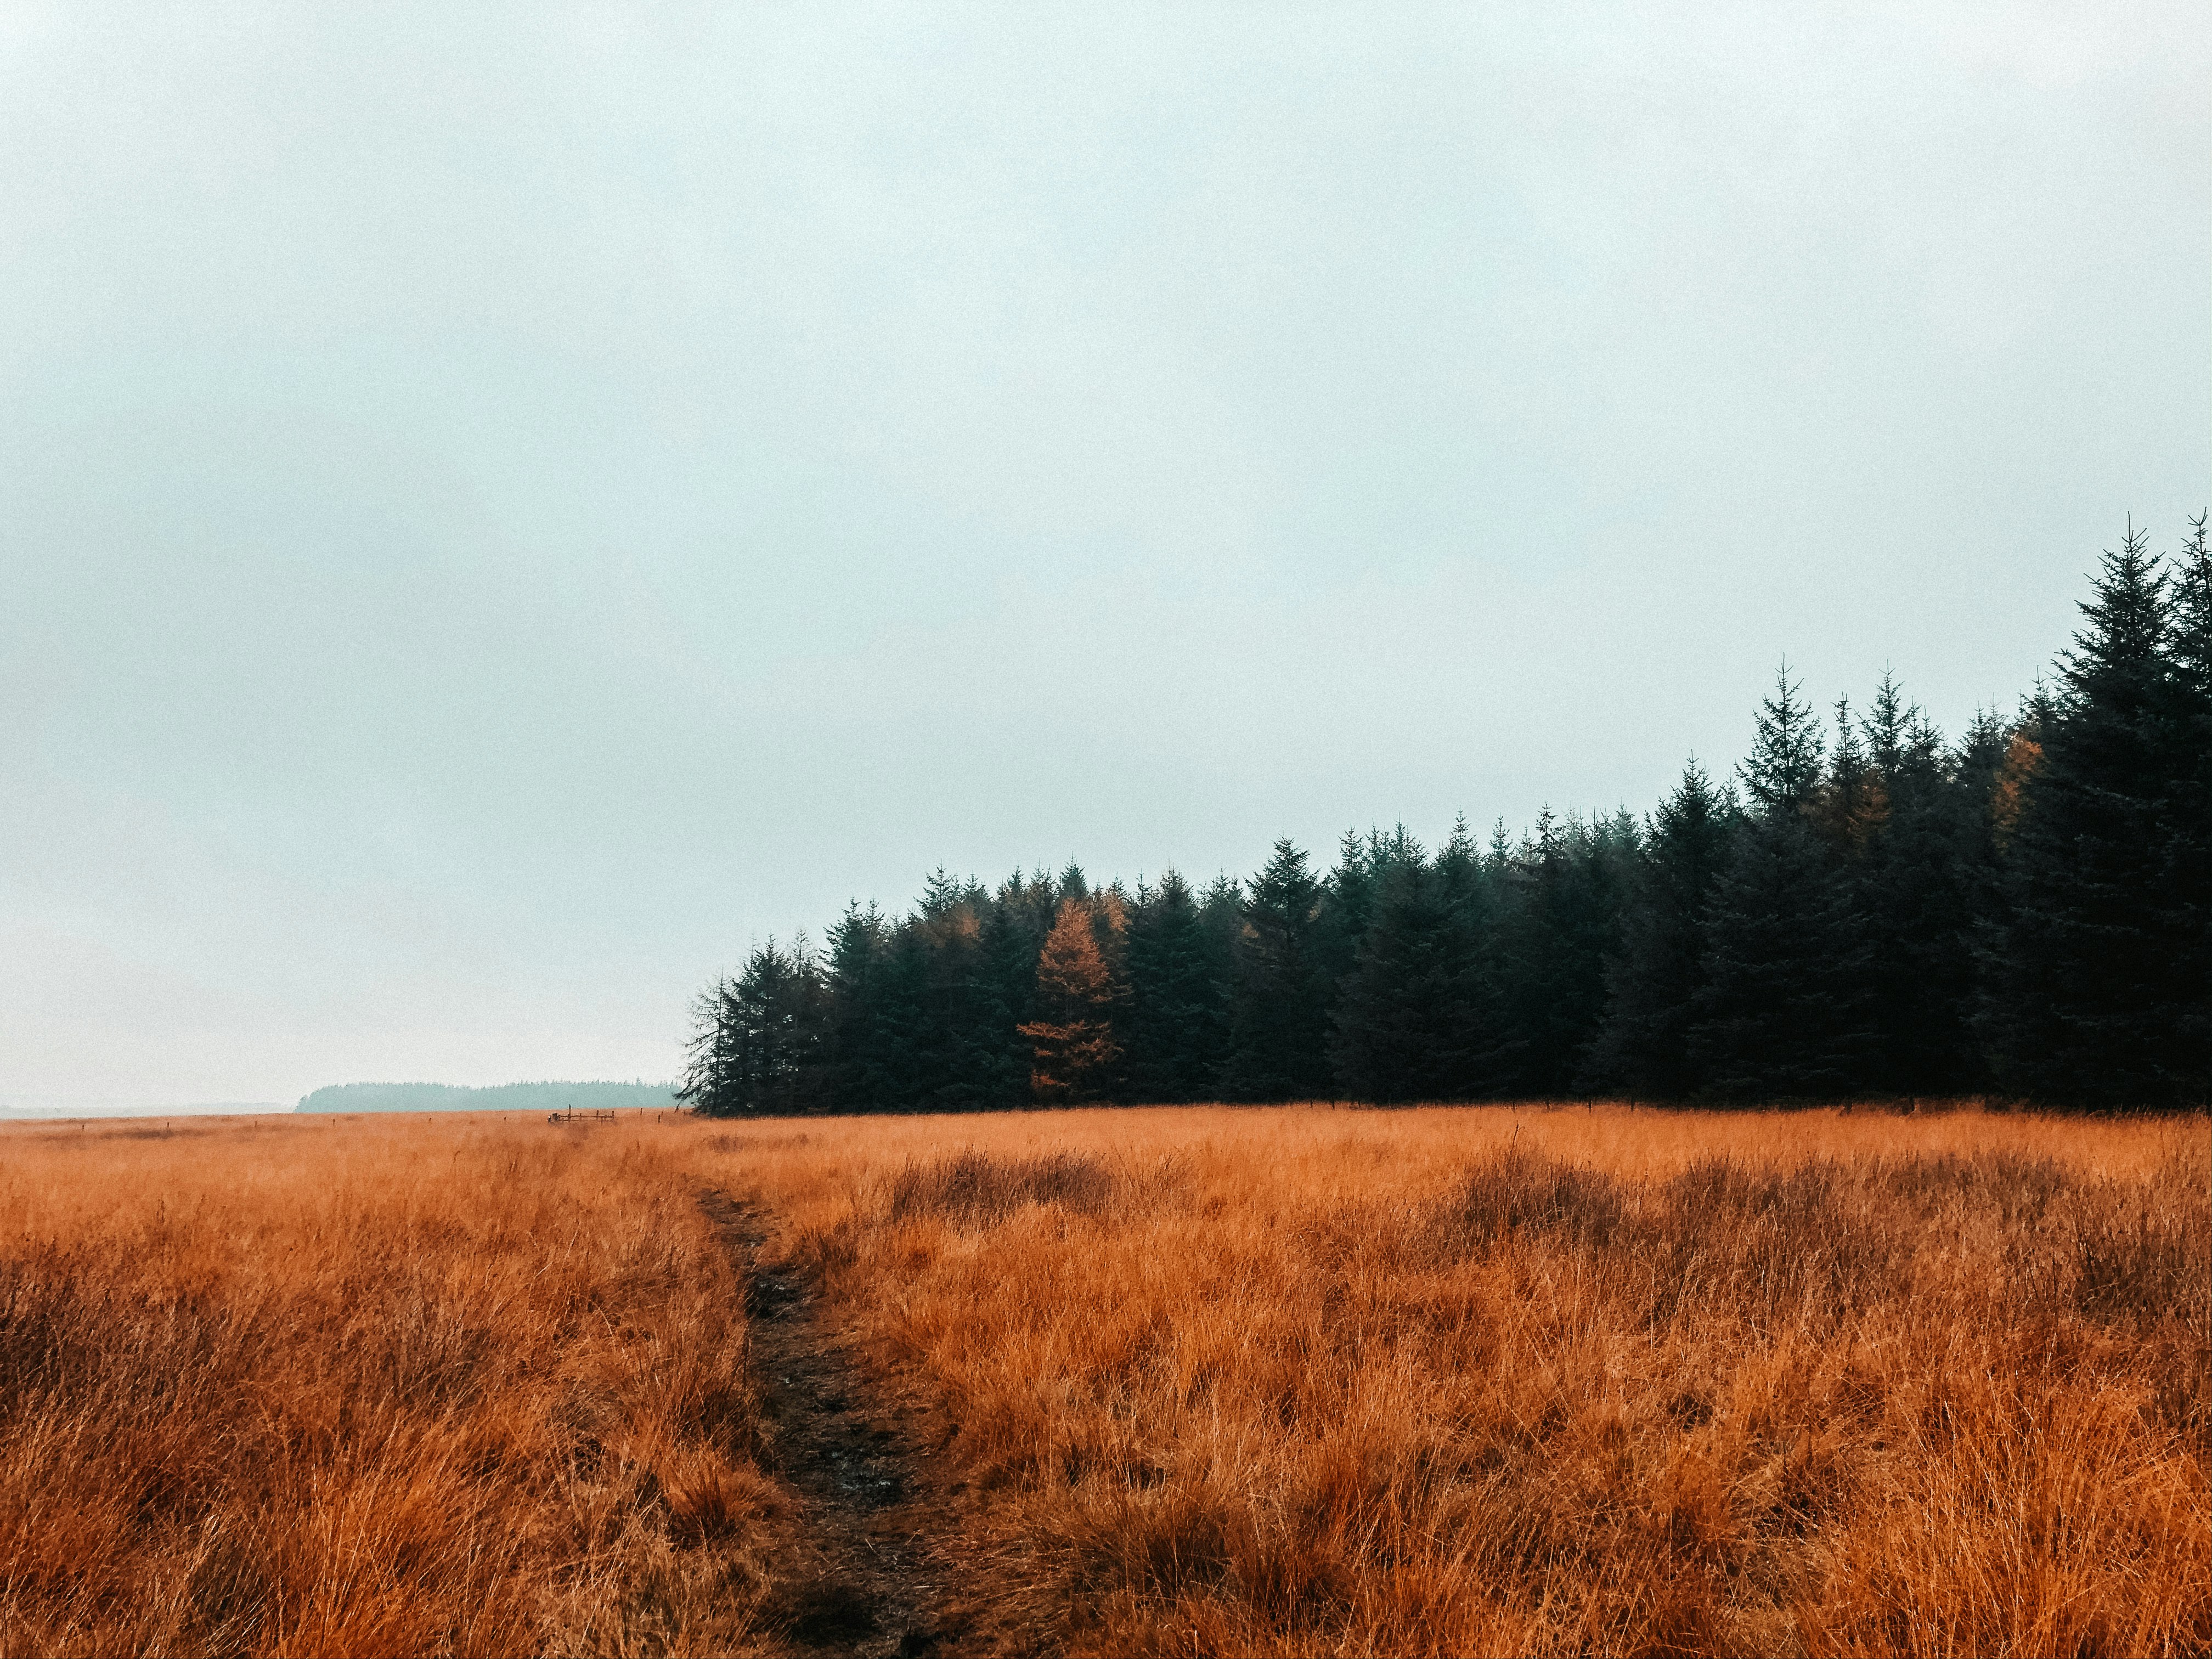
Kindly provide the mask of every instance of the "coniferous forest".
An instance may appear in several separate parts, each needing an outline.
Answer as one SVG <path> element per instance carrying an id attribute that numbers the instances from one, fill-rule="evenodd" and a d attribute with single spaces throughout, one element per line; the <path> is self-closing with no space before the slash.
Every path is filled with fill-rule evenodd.
<path id="1" fill-rule="evenodd" d="M 1715 1103 L 1981 1095 L 2080 1109 L 2134 1109 L 2201 1106 L 2212 1091 L 2212 564 L 2202 517 L 2179 551 L 2160 558 L 2136 532 L 2101 560 L 2074 645 L 2012 719 L 1986 713 L 1948 738 L 1886 677 L 1863 708 L 1813 709 L 1784 671 L 1758 710 L 1750 754 L 1726 777 L 1692 763 L 1647 818 L 1541 816 L 1516 839 L 1502 824 L 1480 837 L 1462 821 L 1432 850 L 1402 830 L 1344 836 L 1328 868 L 1286 840 L 1249 879 L 1091 884 L 1079 868 L 1010 877 L 995 887 L 937 874 L 909 915 L 849 906 L 818 947 L 769 942 L 699 999 L 684 1097 L 707 1115 L 988 1110 L 1046 1104 L 1342 1099 L 1381 1103 L 1607 1096 Z"/>

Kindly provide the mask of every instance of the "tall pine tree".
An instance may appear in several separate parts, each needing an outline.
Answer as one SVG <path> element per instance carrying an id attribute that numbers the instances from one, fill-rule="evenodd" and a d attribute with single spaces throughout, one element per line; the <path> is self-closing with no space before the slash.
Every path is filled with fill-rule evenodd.
<path id="1" fill-rule="evenodd" d="M 1692 759 L 1677 786 L 1655 811 L 1631 877 L 1620 948 L 1606 964 L 1610 1000 L 1584 1081 L 1591 1087 L 1622 1089 L 1637 1095 L 1676 1099 L 1696 1092 L 1701 1081 L 1691 1058 L 1689 1035 L 1705 987 L 1705 929 L 1711 896 L 1737 817 L 1735 802 Z"/>
<path id="2" fill-rule="evenodd" d="M 2171 741 L 2179 758 L 2163 842 L 2162 877 L 2175 943 L 2175 976 L 2185 994 L 2174 1030 L 2176 1098 L 2202 1103 L 2212 1097 L 2212 549 L 2208 549 L 2206 515 L 2192 520 L 2193 533 L 2176 561 L 2168 653 L 2173 672 L 2171 690 Z"/>
<path id="3" fill-rule="evenodd" d="M 827 1091 L 834 1109 L 842 1112 L 880 1112 L 893 1105 L 892 1091 L 884 1073 L 883 1034 L 880 1029 L 881 975 L 886 948 L 887 924 L 874 904 L 863 910 L 854 901 L 829 932 L 823 966 L 826 1030 L 823 1061 Z"/>
<path id="4" fill-rule="evenodd" d="M 1689 1037 L 1689 1058 L 1707 1092 L 1739 1100 L 1846 1097 L 1864 1088 L 1877 1047 L 1867 984 L 1870 957 L 1859 899 L 1838 848 L 1816 827 L 1824 748 L 1813 710 L 1801 700 L 1784 668 L 1773 696 L 1763 701 L 1752 755 L 1739 770 L 1751 810 L 1735 835 L 1710 895 L 1705 927 L 1705 984 Z"/>
<path id="5" fill-rule="evenodd" d="M 1286 839 L 1276 842 L 1268 862 L 1253 879 L 1242 905 L 1242 924 L 1237 939 L 1231 998 L 1231 1048 L 1224 1069 L 1224 1093 L 1231 1099 L 1263 1101 L 1328 1097 L 1332 1088 L 1326 1048 L 1330 987 L 1317 943 L 1323 890 L 1310 871 L 1307 854 Z"/>
<path id="6" fill-rule="evenodd" d="M 1198 901 L 1182 876 L 1170 869 L 1157 887 L 1140 892 L 1127 925 L 1127 957 L 1130 987 L 1127 1048 L 1129 1097 L 1142 1102 L 1187 1102 L 1211 1098 L 1226 1042 L 1222 1001 L 1222 969 L 1206 929 Z"/>
<path id="7" fill-rule="evenodd" d="M 2001 1086 L 2050 1103 L 2111 1108 L 2172 1104 L 2203 1098 L 2202 947 L 2177 899 L 2177 853 L 2191 833 L 2176 823 L 2202 776 L 2203 758 L 2179 712 L 2185 704 L 2168 586 L 2142 533 L 2130 528 L 2118 551 L 2106 553 L 2073 650 L 2060 660 L 2058 684 L 2040 720 L 2040 753 L 2025 781 L 2018 820 L 2006 848 L 2005 915 L 1984 1014 Z"/>
<path id="8" fill-rule="evenodd" d="M 1866 754 L 1863 799 L 1850 850 L 1867 923 L 1873 1019 L 1878 1040 L 1868 1080 L 1878 1092 L 1959 1095 L 1979 1087 L 1983 1068 L 1972 1018 L 1978 983 L 1975 944 L 1993 866 L 1987 790 L 1995 754 L 1986 726 L 1955 757 L 1886 673 L 1862 730 Z"/>
<path id="9" fill-rule="evenodd" d="M 692 1045 L 690 1068 L 678 1094 L 704 1116 L 787 1115 L 823 1111 L 830 1107 L 822 1062 L 828 1029 L 828 1009 L 821 976 L 803 934 L 790 949 L 780 947 L 771 939 L 750 953 L 738 975 L 714 988 L 696 1010 L 700 1026 Z"/>
<path id="10" fill-rule="evenodd" d="M 1468 1045 L 1480 1036 L 1476 1008 L 1476 963 L 1468 915 L 1443 868 L 1430 864 L 1402 826 L 1388 842 L 1377 841 L 1366 864 L 1372 896 L 1370 914 L 1334 1008 L 1332 1054 L 1340 1086 L 1352 1097 L 1388 1103 L 1461 1097 L 1468 1085 Z"/>
<path id="11" fill-rule="evenodd" d="M 1616 826 L 1557 819 L 1547 807 L 1531 836 L 1504 867 L 1504 914 L 1498 931 L 1492 972 L 1499 987 L 1504 1037 L 1480 1062 L 1492 1092 L 1546 1097 L 1571 1094 L 1589 1066 L 1606 1008 L 1605 957 L 1617 947 L 1624 855 L 1632 850 L 1633 830 L 1625 847 Z"/>

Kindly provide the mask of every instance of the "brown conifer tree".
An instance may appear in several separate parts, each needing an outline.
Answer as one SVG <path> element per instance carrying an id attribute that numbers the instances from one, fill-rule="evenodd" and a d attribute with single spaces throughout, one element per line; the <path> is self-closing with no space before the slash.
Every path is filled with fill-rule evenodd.
<path id="1" fill-rule="evenodd" d="M 1091 901 L 1072 896 L 1062 899 L 1038 962 L 1036 1006 L 1040 1018 L 1018 1028 L 1032 1046 L 1031 1091 L 1039 1103 L 1065 1104 L 1094 1101 L 1103 1096 L 1121 1057 L 1110 1017 L 1117 988 L 1112 970 L 1099 946 Z"/>

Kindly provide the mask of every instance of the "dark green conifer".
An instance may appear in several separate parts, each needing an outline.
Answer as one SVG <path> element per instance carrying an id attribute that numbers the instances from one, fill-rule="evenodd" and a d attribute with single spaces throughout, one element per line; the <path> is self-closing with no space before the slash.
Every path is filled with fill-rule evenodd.
<path id="1" fill-rule="evenodd" d="M 1323 890 L 1309 867 L 1308 855 L 1285 839 L 1276 842 L 1267 866 L 1254 878 L 1242 906 L 1242 927 L 1237 938 L 1231 998 L 1231 1047 L 1222 1080 L 1226 1097 L 1243 1100 L 1281 1100 L 1328 1097 L 1332 1085 L 1326 1050 L 1329 989 L 1316 940 Z"/>
<path id="2" fill-rule="evenodd" d="M 1180 873 L 1170 869 L 1156 888 L 1143 890 L 1130 911 L 1127 945 L 1129 997 L 1126 1044 L 1129 1096 L 1138 1102 L 1186 1102 L 1212 1098 L 1225 1042 L 1220 976 L 1195 896 Z"/>
<path id="3" fill-rule="evenodd" d="M 2202 753 L 2190 741 L 2169 586 L 2141 533 L 2130 528 L 2118 551 L 2106 554 L 2073 650 L 2059 664 L 2059 684 L 2039 724 L 2040 751 L 2025 781 L 2019 819 L 2006 847 L 2006 912 L 1984 1015 L 2001 1086 L 2043 1101 L 2112 1108 L 2175 1103 L 2203 1098 L 2202 943 L 2176 883 L 2190 831 L 2177 822 L 2203 772 Z"/>
<path id="4" fill-rule="evenodd" d="M 1484 1036 L 1477 1008 L 1476 967 L 1469 910 L 1454 872 L 1428 860 L 1402 825 L 1389 841 L 1374 840 L 1366 862 L 1373 908 L 1334 1012 L 1333 1060 L 1340 1086 L 1352 1097 L 1389 1103 L 1465 1097 L 1472 1072 L 1468 1047 Z"/>
<path id="5" fill-rule="evenodd" d="M 940 1037 L 932 1017 L 929 992 L 931 966 L 926 934 L 917 920 L 908 915 L 891 928 L 875 975 L 875 1085 L 879 1091 L 878 1110 L 908 1113 L 924 1109 L 942 1073 Z"/>
<path id="6" fill-rule="evenodd" d="M 719 983 L 700 1007 L 701 1025 L 694 1042 L 692 1067 L 678 1094 L 705 1116 L 786 1115 L 821 1111 L 828 1106 L 821 1060 L 827 1031 L 827 1007 L 820 975 L 803 935 L 790 949 L 780 948 L 772 939 L 751 952 L 737 978 Z"/>
<path id="7" fill-rule="evenodd" d="M 1012 1109 L 1029 1103 L 1032 1046 L 1018 1028 L 1041 1017 L 1036 999 L 1036 966 L 1057 906 L 1054 885 L 1042 871 L 1026 880 L 1018 870 L 994 892 L 982 915 L 981 970 L 989 988 L 995 1026 L 983 1036 L 990 1106 L 997 1109 Z"/>
<path id="8" fill-rule="evenodd" d="M 887 923 L 873 903 L 864 910 L 854 901 L 829 931 L 823 967 L 826 1022 L 824 1066 L 827 1091 L 836 1111 L 872 1112 L 889 1109 L 891 1094 L 883 1073 L 880 969 L 886 950 Z"/>
<path id="9" fill-rule="evenodd" d="M 1620 921 L 1622 852 L 1607 825 L 1559 819 L 1546 807 L 1533 834 L 1516 852 L 1504 887 L 1504 906 L 1498 933 L 1494 973 L 1500 989 L 1501 1040 L 1480 1062 L 1492 1092 L 1552 1098 L 1571 1094 L 1587 1067 L 1606 1006 L 1604 958 L 1615 949 Z"/>
<path id="10" fill-rule="evenodd" d="M 1836 744 L 1827 760 L 1825 777 L 1808 809 L 1808 816 L 1847 858 L 1859 854 L 1881 813 L 1881 783 L 1853 720 L 1849 698 L 1839 698 L 1835 706 Z"/>
<path id="11" fill-rule="evenodd" d="M 693 1034 L 687 1045 L 685 1071 L 675 1095 L 699 1115 L 726 1118 L 742 1114 L 747 1108 L 738 1085 L 738 1053 L 742 1040 L 736 982 L 721 975 L 700 994 L 692 1005 Z"/>
<path id="12" fill-rule="evenodd" d="M 1325 880 L 1325 900 L 1318 928 L 1316 946 L 1324 971 L 1337 996 L 1341 997 L 1354 969 L 1358 951 L 1374 915 L 1378 884 L 1370 861 L 1370 848 L 1379 839 L 1374 831 L 1364 840 L 1348 829 L 1340 838 L 1338 861 Z"/>
<path id="13" fill-rule="evenodd" d="M 1763 700 L 1752 755 L 1738 771 L 1751 809 L 1732 841 L 1708 899 L 1705 931 L 1705 985 L 1689 1038 L 1689 1059 L 1707 1092 L 1740 1100 L 1848 1097 L 1866 1087 L 1876 1048 L 1868 981 L 1870 957 L 1859 899 L 1839 850 L 1813 823 L 1821 787 L 1823 744 L 1813 712 L 1788 678 L 1785 665 L 1773 696 Z"/>
<path id="14" fill-rule="evenodd" d="M 1012 1018 L 985 951 L 981 912 L 988 908 L 988 896 L 978 883 L 955 881 L 940 871 L 930 882 L 914 925 L 926 962 L 915 1109 L 966 1111 L 988 1109 L 1006 1103 L 1006 1082 L 1000 1071 L 1006 1050 L 1004 1034 Z"/>
<path id="15" fill-rule="evenodd" d="M 1980 1087 L 1984 1068 L 1972 1018 L 1978 984 L 1975 939 L 1984 914 L 1994 854 L 1988 792 L 1989 769 L 1996 757 L 1985 726 L 1955 756 L 1886 673 L 1863 730 L 1866 750 L 1864 801 L 1855 823 L 1853 872 L 1861 892 L 1867 927 L 1871 1011 L 1878 1043 L 1868 1078 L 1871 1087 L 1883 1093 L 1958 1095 Z"/>
<path id="16" fill-rule="evenodd" d="M 1452 945 L 1461 959 L 1463 1028 L 1454 1034 L 1450 1044 L 1454 1070 L 1443 1085 L 1443 1098 L 1479 1098 L 1492 1090 L 1495 1079 L 1487 1060 L 1498 1046 L 1503 1029 L 1502 1000 L 1492 942 L 1498 931 L 1498 886 L 1482 849 L 1472 836 L 1463 812 L 1455 817 L 1454 827 L 1435 859 L 1434 874 L 1453 919 Z"/>
<path id="17" fill-rule="evenodd" d="M 2175 945 L 2175 978 L 2184 994 L 2176 1018 L 2174 1071 L 2177 1098 L 2200 1103 L 2212 1097 L 2212 550 L 2207 550 L 2207 517 L 2200 514 L 2176 562 L 2168 650 L 2172 667 L 2171 741 L 2178 758 L 2160 863 Z"/>
<path id="18" fill-rule="evenodd" d="M 1607 962 L 1608 1006 L 1584 1080 L 1592 1088 L 1621 1089 L 1638 1096 L 1678 1098 L 1697 1092 L 1700 1080 L 1690 1058 L 1689 1035 L 1705 988 L 1705 933 L 1710 897 L 1738 814 L 1731 796 L 1714 786 L 1693 758 L 1678 784 L 1656 811 L 1632 869 L 1623 917 L 1620 949 Z"/>

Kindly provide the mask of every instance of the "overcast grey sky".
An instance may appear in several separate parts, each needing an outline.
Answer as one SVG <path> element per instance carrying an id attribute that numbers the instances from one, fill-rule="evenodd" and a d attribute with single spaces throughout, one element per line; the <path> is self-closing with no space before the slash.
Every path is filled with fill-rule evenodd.
<path id="1" fill-rule="evenodd" d="M 692 991 L 760 937 L 823 924 L 853 895 L 903 905 L 935 865 L 984 875 L 1076 857 L 1096 874 L 1249 870 L 1285 832 L 1324 852 L 1344 827 L 1650 805 L 1691 752 L 1729 763 L 1784 652 L 1824 702 L 1894 670 L 1947 726 L 2017 696 L 2069 632 L 2082 574 L 2132 511 L 2165 547 L 2212 493 L 2212 33 L 2189 5 L 956 8 L 0 4 L 0 1103 L 285 1099 L 340 1080 L 672 1075 Z"/>

